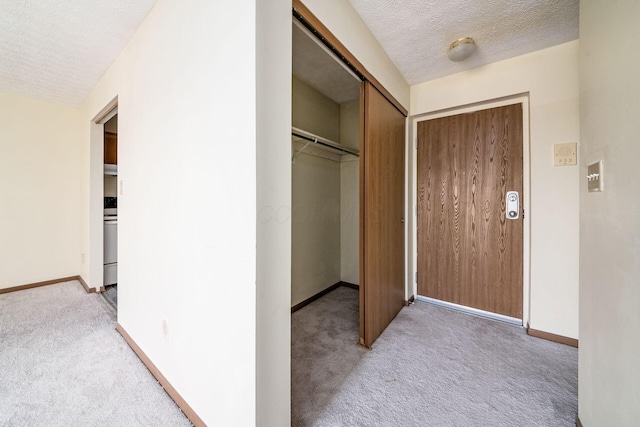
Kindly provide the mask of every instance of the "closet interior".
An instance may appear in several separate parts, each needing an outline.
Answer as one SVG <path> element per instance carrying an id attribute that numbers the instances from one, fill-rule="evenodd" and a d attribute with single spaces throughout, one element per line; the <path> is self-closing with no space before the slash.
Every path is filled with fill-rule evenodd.
<path id="1" fill-rule="evenodd" d="M 292 155 L 292 266 L 291 307 L 299 307 L 311 298 L 339 283 L 359 285 L 359 191 L 360 99 L 360 79 L 354 74 L 298 20 L 293 18 L 292 115 L 291 151 Z"/>

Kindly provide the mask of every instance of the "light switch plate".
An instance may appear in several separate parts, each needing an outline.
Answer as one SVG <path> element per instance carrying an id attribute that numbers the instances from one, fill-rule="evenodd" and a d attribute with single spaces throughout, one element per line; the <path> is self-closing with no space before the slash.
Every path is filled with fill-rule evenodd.
<path id="1" fill-rule="evenodd" d="M 554 166 L 560 166 L 577 165 L 577 143 L 572 142 L 570 143 L 566 143 L 554 144 Z"/>
<path id="2" fill-rule="evenodd" d="M 588 165 L 588 172 L 587 176 L 588 184 L 588 192 L 599 192 L 603 191 L 603 169 L 602 160 Z"/>

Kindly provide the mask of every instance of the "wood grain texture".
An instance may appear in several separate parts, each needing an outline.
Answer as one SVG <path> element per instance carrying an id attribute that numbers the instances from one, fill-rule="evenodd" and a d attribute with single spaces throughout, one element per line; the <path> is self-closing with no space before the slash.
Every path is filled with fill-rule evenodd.
<path id="1" fill-rule="evenodd" d="M 404 268 L 404 224 L 405 130 L 405 118 L 370 82 L 365 82 L 364 159 L 361 152 L 361 165 L 364 169 L 361 184 L 364 193 L 362 222 L 364 229 L 363 261 L 361 265 L 364 269 L 363 285 L 361 291 L 364 303 L 364 334 L 360 341 L 369 348 L 405 304 Z"/>
<path id="2" fill-rule="evenodd" d="M 72 276 L 61 278 L 44 281 L 21 285 L 5 288 L 0 289 L 0 294 L 14 292 L 54 284 L 75 280 L 78 280 L 85 288 L 88 293 L 95 292 L 94 288 L 89 289 L 85 282 L 80 278 L 82 277 L 75 275 L 77 276 Z"/>
<path id="3" fill-rule="evenodd" d="M 113 164 L 117 165 L 117 134 L 109 132 L 104 132 L 104 164 Z"/>
<path id="4" fill-rule="evenodd" d="M 97 292 L 96 288 L 90 288 L 88 284 L 86 282 L 81 276 L 77 276 L 77 279 L 81 284 L 84 288 L 87 293 L 93 293 Z M 104 286 L 101 286 L 99 290 L 100 292 L 104 292 L 105 289 Z"/>
<path id="5" fill-rule="evenodd" d="M 529 328 L 527 328 L 528 335 L 539 338 L 559 343 L 571 346 L 577 348 L 579 347 L 579 343 L 578 339 L 568 337 L 547 332 L 537 330 Z"/>
<path id="6" fill-rule="evenodd" d="M 365 85 L 375 89 L 378 95 L 382 97 L 387 105 L 391 105 L 395 110 L 392 114 L 398 118 L 398 113 L 402 121 L 402 179 L 404 179 L 404 122 L 408 111 L 363 65 L 300 0 L 292 0 L 292 8 L 293 16 L 297 19 L 316 36 L 352 70 L 363 80 L 360 93 L 360 195 L 360 281 L 361 285 L 360 294 L 360 345 L 369 346 L 377 337 L 371 327 L 367 328 L 366 324 L 382 324 L 381 320 L 371 320 L 388 317 L 377 312 L 378 308 L 367 299 L 365 289 L 366 276 L 368 272 L 364 265 L 369 256 L 365 253 L 369 248 L 366 234 L 367 230 L 365 215 L 367 211 L 365 204 L 367 190 L 363 187 L 366 177 L 364 161 L 366 146 L 369 142 L 365 136 L 365 129 L 370 130 L 373 136 L 373 128 L 368 129 L 365 123 L 368 115 L 365 111 Z M 402 251 L 402 262 L 404 265 L 404 245 Z M 402 293 L 404 299 L 404 285 L 402 276 Z M 384 162 L 380 162 L 380 167 L 385 168 Z M 404 196 L 401 206 L 404 210 Z M 373 187 L 368 191 L 376 191 Z M 404 194 L 404 188 L 399 193 Z M 365 335 L 370 338 L 365 340 Z M 366 328 L 370 332 L 365 332 Z M 391 318 L 395 317 L 396 312 Z"/>
<path id="7" fill-rule="evenodd" d="M 516 220 L 506 220 L 506 191 L 518 191 L 522 202 L 522 108 L 520 104 L 418 122 L 418 168 L 418 293 L 425 296 L 516 318 L 522 318 L 522 277 L 523 227 L 522 216 Z"/>

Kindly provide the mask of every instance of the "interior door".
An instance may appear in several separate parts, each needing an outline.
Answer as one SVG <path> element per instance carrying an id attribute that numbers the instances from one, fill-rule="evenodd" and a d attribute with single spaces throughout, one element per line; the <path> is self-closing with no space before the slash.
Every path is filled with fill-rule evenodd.
<path id="1" fill-rule="evenodd" d="M 516 104 L 474 112 L 419 122 L 417 127 L 418 139 L 417 161 L 418 239 L 418 294 L 424 296 L 515 318 L 522 319 L 522 260 L 523 252 L 522 166 L 522 104 Z M 517 191 L 519 196 L 519 210 L 517 219 L 507 218 L 506 197 L 508 191 Z"/>
<path id="2" fill-rule="evenodd" d="M 361 247 L 360 277 L 361 281 L 360 298 L 360 343 L 369 348 L 404 305 L 405 297 L 404 272 L 405 256 L 404 236 L 405 150 L 405 116 L 374 87 L 365 80 L 361 94 L 361 110 L 364 115 L 361 119 L 361 145 L 360 149 L 361 197 L 360 205 Z"/>

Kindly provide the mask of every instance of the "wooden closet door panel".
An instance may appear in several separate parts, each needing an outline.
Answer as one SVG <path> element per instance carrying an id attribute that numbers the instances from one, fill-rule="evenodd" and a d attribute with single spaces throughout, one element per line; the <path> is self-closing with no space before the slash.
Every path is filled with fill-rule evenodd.
<path id="1" fill-rule="evenodd" d="M 368 82 L 364 83 L 364 135 L 361 150 L 361 225 L 362 229 L 361 272 L 361 330 L 361 343 L 369 348 L 404 305 L 405 297 L 404 271 L 405 257 L 404 233 L 405 191 L 404 179 L 405 175 L 405 116 Z"/>
<path id="2" fill-rule="evenodd" d="M 522 214 L 518 220 L 506 219 L 506 191 L 519 191 L 522 211 L 522 109 L 520 103 L 481 111 L 419 122 L 418 127 L 418 294 L 425 296 L 516 318 L 522 318 L 522 273 L 523 225 Z"/>

